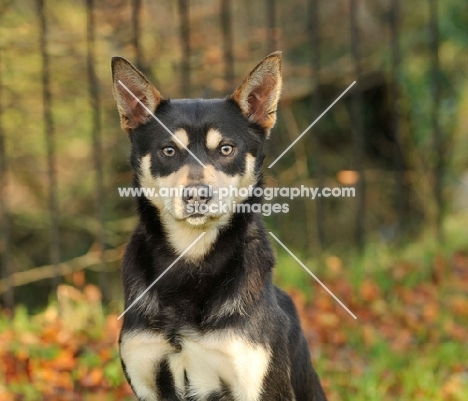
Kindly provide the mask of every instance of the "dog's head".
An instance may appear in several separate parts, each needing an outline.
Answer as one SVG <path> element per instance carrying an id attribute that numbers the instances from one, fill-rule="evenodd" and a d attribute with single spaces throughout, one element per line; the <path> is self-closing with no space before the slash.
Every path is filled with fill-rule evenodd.
<path id="1" fill-rule="evenodd" d="M 128 133 L 132 144 L 131 163 L 136 175 L 136 182 L 139 187 L 155 190 L 153 197 L 148 191 L 145 195 L 158 210 L 166 225 L 172 221 L 199 228 L 220 227 L 229 221 L 233 213 L 232 205 L 246 200 L 249 196 L 242 188 L 254 187 L 258 184 L 263 156 L 263 146 L 276 120 L 276 109 L 281 90 L 281 52 L 271 53 L 255 67 L 233 94 L 223 99 L 168 100 L 128 61 L 119 57 L 112 58 L 113 89 L 121 119 L 121 125 Z M 226 209 L 223 204 L 231 205 Z"/>

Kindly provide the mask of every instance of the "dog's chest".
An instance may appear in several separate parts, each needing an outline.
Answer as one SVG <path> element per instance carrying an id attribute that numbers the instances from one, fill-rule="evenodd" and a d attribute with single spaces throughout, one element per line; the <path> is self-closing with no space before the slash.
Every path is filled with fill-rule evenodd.
<path id="1" fill-rule="evenodd" d="M 270 355 L 269 350 L 258 344 L 253 344 L 231 332 L 215 332 L 203 335 L 193 334 L 188 334 L 181 336 L 180 347 L 175 347 L 166 340 L 162 335 L 148 331 L 132 331 L 122 335 L 120 351 L 127 373 L 133 387 L 139 398 L 150 401 L 160 401 L 159 395 L 164 390 L 160 386 L 168 386 L 167 380 L 162 383 L 158 382 L 158 374 L 161 369 L 168 369 L 172 378 L 172 386 L 181 399 L 207 400 L 210 396 L 224 390 L 229 392 L 234 400 L 251 401 L 256 401 L 260 399 L 263 381 L 269 365 Z"/>

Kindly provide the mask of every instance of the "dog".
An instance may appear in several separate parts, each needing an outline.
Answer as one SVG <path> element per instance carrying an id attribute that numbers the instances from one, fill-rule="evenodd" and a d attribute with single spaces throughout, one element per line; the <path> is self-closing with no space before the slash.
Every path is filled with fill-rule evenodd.
<path id="1" fill-rule="evenodd" d="M 130 164 L 134 173 L 133 184 L 135 188 L 181 188 L 181 193 L 138 196 L 139 221 L 128 245 L 123 259 L 122 276 L 126 311 L 119 339 L 121 362 L 127 380 L 140 401 L 316 401 L 327 400 L 312 364 L 308 345 L 300 326 L 299 318 L 291 298 L 271 282 L 275 258 L 260 214 L 244 209 L 263 202 L 257 191 L 234 192 L 220 200 L 221 188 L 262 188 L 262 166 L 265 144 L 276 121 L 276 110 L 282 86 L 282 53 L 276 51 L 263 59 L 232 94 L 223 99 L 166 99 L 130 62 L 120 57 L 112 57 L 113 91 L 123 128 L 128 134 L 131 144 Z M 219 203 L 245 206 L 242 210 L 208 207 Z M 200 205 L 209 211 L 199 212 Z"/>

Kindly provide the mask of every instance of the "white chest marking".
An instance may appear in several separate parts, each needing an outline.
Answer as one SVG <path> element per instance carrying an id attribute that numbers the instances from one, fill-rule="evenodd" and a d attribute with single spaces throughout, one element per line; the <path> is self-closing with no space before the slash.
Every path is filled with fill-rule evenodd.
<path id="1" fill-rule="evenodd" d="M 145 331 L 139 331 L 125 334 L 122 338 L 120 353 L 127 369 L 127 373 L 138 396 L 153 401 L 158 401 L 156 394 L 156 371 L 162 360 L 167 359 L 178 392 L 184 397 L 192 396 L 197 399 L 204 400 L 212 393 L 221 388 L 221 381 L 227 385 L 236 401 L 258 401 L 261 394 L 263 380 L 268 368 L 270 357 L 270 351 L 259 345 L 250 343 L 231 332 L 217 332 L 201 336 L 193 333 L 182 336 L 182 351 L 178 352 L 160 335 Z M 188 393 L 185 391 L 184 372 L 187 376 L 189 384 Z"/>

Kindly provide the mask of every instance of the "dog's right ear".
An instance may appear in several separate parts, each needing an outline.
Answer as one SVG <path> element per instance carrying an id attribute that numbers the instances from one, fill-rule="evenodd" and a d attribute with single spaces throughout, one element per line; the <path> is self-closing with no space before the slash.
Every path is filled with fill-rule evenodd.
<path id="1" fill-rule="evenodd" d="M 151 117 L 151 113 L 154 113 L 163 98 L 157 89 L 147 80 L 145 76 L 128 61 L 121 57 L 112 57 L 113 92 L 121 118 L 121 125 L 124 130 L 129 131 L 148 121 Z"/>

